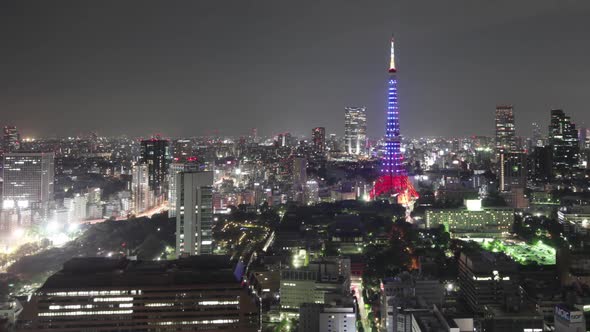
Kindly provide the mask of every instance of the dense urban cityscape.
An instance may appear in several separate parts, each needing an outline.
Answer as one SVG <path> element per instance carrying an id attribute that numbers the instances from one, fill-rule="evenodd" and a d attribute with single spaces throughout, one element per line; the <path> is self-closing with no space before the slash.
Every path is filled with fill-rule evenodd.
<path id="1" fill-rule="evenodd" d="M 520 105 L 507 103 L 485 106 L 485 113 L 495 120 L 484 124 L 494 135 L 440 137 L 407 132 L 400 121 L 403 79 L 404 66 L 395 60 L 403 51 L 394 37 L 382 43 L 389 62 L 381 64 L 386 93 L 380 118 L 372 118 L 363 103 L 341 107 L 340 117 L 331 119 L 335 134 L 310 121 L 307 135 L 283 132 L 263 136 L 256 128 L 243 128 L 247 135 L 223 135 L 212 130 L 208 135 L 180 137 L 154 133 L 148 136 L 106 136 L 94 131 L 72 136 L 33 137 L 12 123 L 4 122 L 1 144 L 0 275 L 0 331 L 113 331 L 436 332 L 499 331 L 532 332 L 590 331 L 590 131 L 566 108 L 539 109 L 536 120 L 525 128 L 515 126 Z M 366 123 L 379 123 L 383 131 L 372 138 Z"/>

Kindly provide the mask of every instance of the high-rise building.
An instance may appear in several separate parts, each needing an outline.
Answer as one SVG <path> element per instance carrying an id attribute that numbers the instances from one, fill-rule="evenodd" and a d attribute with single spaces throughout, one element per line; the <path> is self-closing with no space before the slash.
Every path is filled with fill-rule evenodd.
<path id="1" fill-rule="evenodd" d="M 495 115 L 496 145 L 496 149 L 498 152 L 505 151 L 513 151 L 517 150 L 515 134 L 515 130 L 513 108 L 512 106 L 501 105 L 496 107 Z"/>
<path id="2" fill-rule="evenodd" d="M 19 149 L 20 145 L 20 136 L 15 126 L 6 126 L 4 127 L 3 138 L 3 150 L 5 153 L 8 152 L 13 152 Z"/>
<path id="3" fill-rule="evenodd" d="M 168 213 L 169 218 L 176 218 L 176 201 L 177 197 L 176 178 L 177 174 L 183 171 L 197 171 L 199 166 L 195 163 L 179 163 L 175 162 L 170 165 L 168 175 L 168 208 L 169 206 Z"/>
<path id="4" fill-rule="evenodd" d="M 540 126 L 536 122 L 532 122 L 532 148 L 537 147 L 544 146 L 543 138 Z"/>
<path id="5" fill-rule="evenodd" d="M 590 148 L 590 129 L 588 128 L 579 128 L 578 133 L 579 131 L 578 137 L 580 149 L 586 149 Z"/>
<path id="6" fill-rule="evenodd" d="M 401 142 L 398 99 L 397 88 L 397 67 L 395 61 L 395 54 L 394 41 L 392 37 L 391 42 L 388 88 L 387 111 L 387 115 L 385 139 L 385 154 L 381 161 L 381 176 L 376 182 L 370 196 L 374 198 L 379 196 L 396 197 L 398 203 L 404 205 L 408 205 L 418 198 L 418 194 L 412 184 L 408 179 L 407 172 L 403 163 L 403 155 L 401 151 Z"/>
<path id="7" fill-rule="evenodd" d="M 312 130 L 312 134 L 313 144 L 315 151 L 322 153 L 325 151 L 326 145 L 326 137 L 325 128 L 323 127 L 317 127 Z"/>
<path id="8" fill-rule="evenodd" d="M 94 331 L 98 332 L 115 331 L 127 332 L 136 331 L 154 332 L 161 331 L 230 331 L 253 332 L 260 330 L 260 309 L 254 297 L 240 283 L 239 276 L 227 256 L 203 255 L 167 261 L 134 261 L 125 259 L 93 258 L 75 258 L 65 263 L 62 270 L 51 276 L 24 305 L 24 309 L 18 321 L 18 331 Z"/>
<path id="9" fill-rule="evenodd" d="M 462 252 L 459 261 L 459 281 L 463 297 L 472 310 L 477 313 L 484 313 L 486 305 L 504 305 L 508 307 L 511 302 L 520 303 L 521 299 L 518 296 L 518 265 L 505 255 L 488 252 Z"/>
<path id="10" fill-rule="evenodd" d="M 508 191 L 514 188 L 526 188 L 527 170 L 527 155 L 523 152 L 500 152 L 500 158 L 499 187 L 500 191 Z"/>
<path id="11" fill-rule="evenodd" d="M 166 178 L 168 171 L 168 167 L 170 155 L 169 148 L 169 141 L 157 138 L 150 139 L 141 141 L 141 147 L 140 162 L 148 165 L 149 183 L 150 189 L 154 191 L 158 195 L 162 194 L 165 190 Z"/>
<path id="12" fill-rule="evenodd" d="M 176 178 L 176 188 L 177 192 L 176 207 L 176 251 L 177 257 L 188 255 L 199 255 L 212 253 L 212 234 L 213 212 L 213 194 L 212 190 L 213 182 L 213 172 L 209 171 L 200 172 L 196 171 L 182 171 L 177 173 Z"/>
<path id="13" fill-rule="evenodd" d="M 133 209 L 135 213 L 140 213 L 150 208 L 153 204 L 153 192 L 149 186 L 149 172 L 147 164 L 137 164 L 132 167 L 132 172 L 131 189 L 132 193 Z"/>
<path id="14" fill-rule="evenodd" d="M 366 132 L 366 107 L 345 107 L 345 151 L 350 154 L 358 155 L 362 155 L 366 153 L 366 145 L 367 141 Z"/>
<path id="15" fill-rule="evenodd" d="M 176 139 L 173 144 L 173 163 L 183 163 L 195 158 L 193 154 L 193 148 L 192 141 L 188 139 Z"/>
<path id="16" fill-rule="evenodd" d="M 3 207 L 8 209 L 17 207 L 22 208 L 39 208 L 46 207 L 49 202 L 53 200 L 54 188 L 54 153 L 9 153 L 4 155 L 3 182 Z"/>
<path id="17" fill-rule="evenodd" d="M 550 146 L 540 146 L 535 148 L 534 148 L 530 156 L 530 162 L 528 162 L 530 179 L 537 183 L 546 183 L 552 179 L 552 150 Z"/>
<path id="18" fill-rule="evenodd" d="M 557 109 L 551 111 L 551 122 L 549 128 L 549 143 L 552 149 L 553 173 L 556 178 L 566 178 L 571 177 L 572 173 L 577 166 L 579 161 L 579 151 L 578 132 L 573 122 L 572 124 L 570 117 L 566 115 L 562 110 Z"/>
<path id="19" fill-rule="evenodd" d="M 303 157 L 294 157 L 292 163 L 292 167 L 291 171 L 292 177 L 292 186 L 293 200 L 301 203 L 305 203 L 305 193 L 307 181 L 307 159 Z"/>

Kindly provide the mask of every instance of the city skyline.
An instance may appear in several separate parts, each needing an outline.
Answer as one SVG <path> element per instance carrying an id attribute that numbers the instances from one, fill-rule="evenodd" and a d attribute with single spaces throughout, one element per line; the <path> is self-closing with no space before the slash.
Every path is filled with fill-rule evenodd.
<path id="1" fill-rule="evenodd" d="M 255 4 L 191 4 L 184 7 L 168 6 L 162 7 L 142 2 L 141 6 L 102 3 L 86 12 L 86 5 L 73 3 L 59 10 L 50 4 L 3 3 L 1 30 L 8 44 L 0 59 L 1 78 L 0 111 L 4 124 L 16 125 L 24 136 L 52 136 L 55 132 L 72 135 L 95 131 L 101 134 L 138 136 L 159 132 L 169 136 L 200 136 L 217 130 L 222 134 L 245 134 L 252 128 L 258 128 L 261 136 L 287 131 L 307 135 L 312 127 L 326 127 L 327 132 L 342 135 L 345 127 L 338 121 L 345 106 L 367 106 L 368 136 L 383 137 L 382 114 L 386 106 L 383 68 L 387 63 L 388 49 L 387 40 L 393 31 L 400 50 L 397 59 L 404 71 L 400 75 L 402 136 L 411 136 L 415 133 L 444 136 L 492 135 L 494 128 L 490 124 L 497 104 L 514 104 L 517 136 L 529 136 L 532 122 L 538 122 L 546 133 L 550 109 L 564 109 L 579 127 L 590 123 L 585 104 L 586 76 L 584 33 L 590 25 L 585 19 L 590 7 L 588 3 L 570 3 L 557 6 L 548 1 L 524 1 L 517 3 L 471 4 L 458 0 L 457 7 L 433 3 L 429 6 L 382 1 L 367 9 L 351 2 L 301 3 L 282 6 L 262 1 Z M 250 14 L 261 13 L 259 20 L 253 20 Z M 424 17 L 416 22 L 409 17 Z M 430 119 L 437 127 L 422 119 Z M 353 16 L 355 20 L 341 19 Z"/>

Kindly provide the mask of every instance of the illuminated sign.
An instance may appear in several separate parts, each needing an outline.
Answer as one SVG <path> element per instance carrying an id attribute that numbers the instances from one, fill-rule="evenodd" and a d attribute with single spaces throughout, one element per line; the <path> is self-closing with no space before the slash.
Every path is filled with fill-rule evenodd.
<path id="1" fill-rule="evenodd" d="M 584 317 L 583 312 L 581 311 L 571 311 L 566 308 L 562 307 L 558 305 L 558 306 L 555 307 L 555 315 L 561 319 L 566 321 L 572 323 L 582 322 Z"/>

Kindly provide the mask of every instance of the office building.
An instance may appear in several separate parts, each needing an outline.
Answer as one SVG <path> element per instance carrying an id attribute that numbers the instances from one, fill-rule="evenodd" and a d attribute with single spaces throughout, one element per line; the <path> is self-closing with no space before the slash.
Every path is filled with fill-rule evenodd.
<path id="1" fill-rule="evenodd" d="M 532 124 L 532 136 L 531 140 L 532 146 L 529 148 L 533 149 L 532 148 L 544 146 L 543 136 L 542 135 L 541 128 L 538 123 L 534 122 Z"/>
<path id="2" fill-rule="evenodd" d="M 552 179 L 553 168 L 552 155 L 552 148 L 549 146 L 535 147 L 530 155 L 528 164 L 529 166 L 529 175 L 531 180 L 536 183 L 546 183 Z"/>
<path id="3" fill-rule="evenodd" d="M 499 155 L 500 160 L 499 161 L 500 170 L 499 175 L 499 191 L 509 191 L 514 188 L 526 188 L 527 172 L 527 155 L 523 152 L 508 152 L 502 151 Z"/>
<path id="4" fill-rule="evenodd" d="M 326 137 L 325 128 L 323 127 L 317 127 L 312 130 L 312 138 L 313 144 L 315 151 L 321 153 L 325 152 L 326 144 Z"/>
<path id="5" fill-rule="evenodd" d="M 178 139 L 174 141 L 173 146 L 172 152 L 173 158 L 173 163 L 185 163 L 191 159 L 196 159 L 193 152 L 193 145 L 191 140 L 187 139 Z"/>
<path id="6" fill-rule="evenodd" d="M 466 200 L 466 208 L 452 209 L 428 209 L 426 212 L 426 228 L 436 228 L 443 224 L 446 230 L 454 237 L 460 237 L 470 235 L 498 237 L 506 235 L 511 231 L 514 221 L 514 210 L 511 208 L 481 208 L 481 200 Z"/>
<path id="7" fill-rule="evenodd" d="M 150 189 L 154 191 L 157 196 L 165 192 L 166 186 L 166 176 L 168 173 L 168 169 L 170 156 L 169 145 L 169 141 L 157 138 L 151 138 L 153 139 L 143 140 L 141 142 L 140 163 L 148 165 L 149 185 Z"/>
<path id="8" fill-rule="evenodd" d="M 508 151 L 513 151 L 517 150 L 515 132 L 513 106 L 501 105 L 496 107 L 495 116 L 496 147 L 497 152 Z"/>
<path id="9" fill-rule="evenodd" d="M 53 200 L 54 190 L 54 153 L 8 153 L 4 155 L 3 182 L 3 206 L 5 209 L 18 208 L 46 208 L 48 203 Z"/>
<path id="10" fill-rule="evenodd" d="M 212 253 L 213 194 L 212 192 L 213 180 L 213 172 L 209 171 L 200 172 L 196 171 L 182 171 L 176 174 L 176 188 L 177 192 L 176 205 L 176 251 L 177 257 L 188 255 L 199 255 Z"/>
<path id="11" fill-rule="evenodd" d="M 552 150 L 553 173 L 556 179 L 571 178 L 573 170 L 578 166 L 579 158 L 579 151 L 578 132 L 573 122 L 572 124 L 570 117 L 566 115 L 562 110 L 551 110 L 551 122 L 549 128 L 549 144 Z"/>
<path id="12" fill-rule="evenodd" d="M 565 207 L 560 208 L 557 214 L 558 220 L 563 226 L 565 233 L 573 235 L 575 234 L 586 235 L 590 233 L 590 206 L 577 205 L 573 206 Z"/>
<path id="13" fill-rule="evenodd" d="M 299 332 L 337 332 L 356 331 L 356 313 L 352 301 L 348 301 L 347 303 L 333 303 L 329 304 L 307 303 L 302 304 L 299 310 Z"/>
<path id="14" fill-rule="evenodd" d="M 3 153 L 13 152 L 17 151 L 20 147 L 20 136 L 15 126 L 5 126 L 3 133 Z"/>
<path id="15" fill-rule="evenodd" d="M 137 164 L 132 167 L 132 178 L 131 187 L 132 197 L 133 211 L 138 214 L 147 210 L 154 205 L 154 195 L 152 191 L 149 186 L 149 169 L 147 164 Z"/>
<path id="16" fill-rule="evenodd" d="M 168 173 L 167 177 L 168 189 L 168 214 L 169 218 L 176 218 L 176 209 L 177 189 L 176 178 L 178 173 L 184 171 L 198 171 L 198 164 L 190 162 L 185 163 L 175 162 L 170 164 Z"/>
<path id="17" fill-rule="evenodd" d="M 462 252 L 459 261 L 459 280 L 461 292 L 464 299 L 472 310 L 476 313 L 484 313 L 486 306 L 493 305 L 519 305 L 521 300 L 518 293 L 518 265 L 504 254 L 481 251 L 475 252 Z"/>
<path id="18" fill-rule="evenodd" d="M 367 142 L 366 129 L 366 107 L 345 107 L 345 152 L 355 155 L 362 155 L 366 154 L 366 146 Z"/>
<path id="19" fill-rule="evenodd" d="M 304 268 L 281 271 L 280 297 L 280 311 L 282 317 L 299 317 L 299 308 L 302 304 L 307 303 L 326 304 L 325 303 L 345 301 L 349 294 L 350 290 L 350 259 L 339 257 L 328 257 L 320 261 L 313 262 Z"/>
<path id="20" fill-rule="evenodd" d="M 586 326 L 586 322 L 584 312 L 578 308 L 563 304 L 555 306 L 554 313 L 554 320 L 555 332 L 583 332 L 587 331 Z"/>
<path id="21" fill-rule="evenodd" d="M 36 291 L 28 302 L 24 303 L 24 310 L 19 320 L 19 331 L 118 331 L 122 332 L 141 331 L 151 332 L 188 330 L 193 331 L 231 331 L 254 332 L 260 328 L 259 309 L 254 298 L 241 286 L 240 278 L 227 256 L 204 255 L 168 261 L 133 261 L 125 259 L 91 258 L 75 258 L 65 263 L 62 270 L 50 277 L 41 288 Z"/>
<path id="22" fill-rule="evenodd" d="M 319 202 L 319 185 L 317 181 L 313 180 L 310 180 L 306 182 L 304 197 L 305 195 L 305 204 L 308 205 L 313 205 Z"/>

